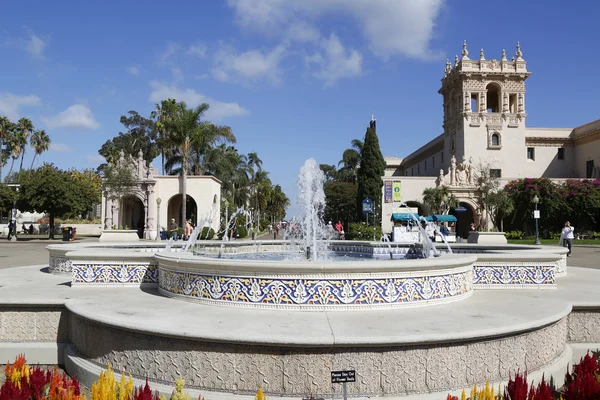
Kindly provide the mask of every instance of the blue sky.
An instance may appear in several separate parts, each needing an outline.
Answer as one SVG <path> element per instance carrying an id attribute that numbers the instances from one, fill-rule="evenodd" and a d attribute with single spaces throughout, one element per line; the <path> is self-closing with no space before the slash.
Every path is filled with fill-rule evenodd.
<path id="1" fill-rule="evenodd" d="M 146 2 L 120 1 L 87 2 L 66 0 L 58 2 L 12 2 L 4 5 L 0 41 L 0 113 L 14 120 L 24 115 L 50 134 L 53 147 L 35 163 L 49 161 L 62 168 L 95 168 L 101 161 L 96 153 L 100 146 L 123 129 L 118 118 L 131 109 L 148 116 L 157 101 L 170 96 L 196 106 L 200 101 L 212 104 L 207 119 L 231 126 L 238 139 L 237 148 L 243 153 L 258 152 L 274 184 L 280 184 L 293 202 L 297 195 L 295 186 L 300 166 L 311 156 L 320 163 L 337 164 L 352 139 L 363 137 L 372 113 L 377 118 L 379 142 L 385 156 L 405 156 L 442 132 L 442 98 L 437 94 L 447 58 L 452 60 L 466 38 L 472 56 L 484 47 L 486 59 L 499 58 L 504 47 L 510 58 L 518 40 L 532 75 L 527 83 L 528 127 L 574 127 L 598 118 L 598 68 L 600 57 L 596 16 L 600 13 L 600 2 L 584 1 L 566 3 L 558 0 L 546 1 L 542 8 L 534 2 L 506 1 L 498 3 L 469 0 L 249 0 Z"/>

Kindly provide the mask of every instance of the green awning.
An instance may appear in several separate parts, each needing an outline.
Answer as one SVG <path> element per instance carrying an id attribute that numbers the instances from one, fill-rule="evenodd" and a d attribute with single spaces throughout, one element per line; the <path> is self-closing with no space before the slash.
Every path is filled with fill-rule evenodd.
<path id="1" fill-rule="evenodd" d="M 447 214 L 442 214 L 444 215 L 433 215 L 433 221 L 440 222 L 456 222 L 457 220 L 457 218 L 455 216 Z"/>
<path id="2" fill-rule="evenodd" d="M 414 219 L 412 214 L 406 213 L 393 213 L 392 216 L 392 220 L 395 221 L 413 221 Z"/>

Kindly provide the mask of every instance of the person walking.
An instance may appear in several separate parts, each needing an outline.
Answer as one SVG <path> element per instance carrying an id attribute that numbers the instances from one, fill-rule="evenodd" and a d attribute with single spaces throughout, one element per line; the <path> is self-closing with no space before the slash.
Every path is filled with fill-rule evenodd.
<path id="1" fill-rule="evenodd" d="M 566 221 L 565 225 L 562 231 L 561 236 L 563 246 L 567 247 L 568 251 L 567 256 L 570 257 L 572 250 L 572 241 L 574 238 L 574 227 L 572 226 L 571 225 L 569 221 Z"/>
<path id="2" fill-rule="evenodd" d="M 171 233 L 171 239 L 172 237 L 174 241 L 177 241 L 178 239 L 178 231 L 179 227 L 175 220 L 175 218 L 172 218 L 171 221 L 169 228 L 169 232 Z"/>

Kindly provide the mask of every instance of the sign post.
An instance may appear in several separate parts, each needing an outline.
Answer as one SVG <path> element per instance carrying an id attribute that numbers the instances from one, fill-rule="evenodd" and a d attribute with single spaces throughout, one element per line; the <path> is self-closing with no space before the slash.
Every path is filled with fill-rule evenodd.
<path id="1" fill-rule="evenodd" d="M 367 198 L 365 198 L 362 202 L 362 210 L 365 215 L 366 213 L 367 222 L 367 226 L 368 224 L 368 215 L 373 213 L 373 202 L 371 199 Z"/>
<path id="2" fill-rule="evenodd" d="M 347 400 L 347 382 L 354 382 L 357 380 L 355 379 L 356 375 L 355 370 L 344 370 L 340 371 L 331 371 L 331 383 L 343 383 L 343 400 Z"/>

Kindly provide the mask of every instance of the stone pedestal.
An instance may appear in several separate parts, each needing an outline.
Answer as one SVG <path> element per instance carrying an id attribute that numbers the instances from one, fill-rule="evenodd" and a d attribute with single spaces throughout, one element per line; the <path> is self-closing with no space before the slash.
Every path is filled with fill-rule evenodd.
<path id="1" fill-rule="evenodd" d="M 139 241 L 139 236 L 138 238 L 137 230 L 103 230 L 103 231 L 99 239 L 100 242 L 132 242 Z"/>
<path id="2" fill-rule="evenodd" d="M 507 240 L 504 232 L 484 232 L 470 231 L 467 241 L 469 243 L 485 244 L 492 245 L 490 244 L 497 245 L 507 244 Z"/>

